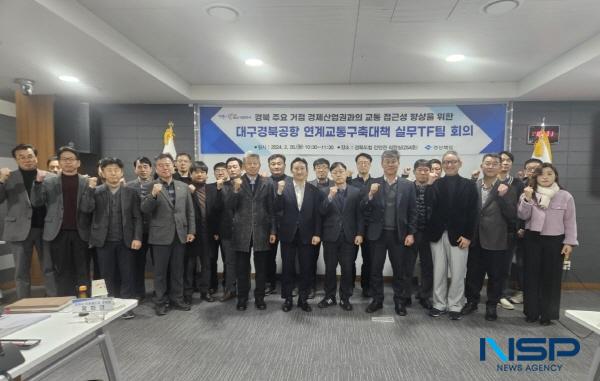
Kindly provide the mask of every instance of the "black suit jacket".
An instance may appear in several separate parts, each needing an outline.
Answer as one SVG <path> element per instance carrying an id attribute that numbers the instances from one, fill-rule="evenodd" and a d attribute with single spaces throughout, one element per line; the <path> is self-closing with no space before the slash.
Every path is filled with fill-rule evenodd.
<path id="1" fill-rule="evenodd" d="M 450 204 L 450 196 L 448 190 L 448 177 L 443 177 L 435 181 L 432 185 L 427 188 L 426 195 L 426 205 L 432 212 L 426 227 L 426 237 L 431 242 L 437 242 L 442 236 L 444 231 L 448 231 L 449 240 L 452 246 L 458 246 L 457 241 L 460 235 L 472 241 L 474 232 L 478 209 L 477 205 L 478 199 L 478 195 L 475 182 L 459 176 L 452 198 L 453 202 Z"/>
<path id="2" fill-rule="evenodd" d="M 398 238 L 403 243 L 406 235 L 415 234 L 417 229 L 416 193 L 413 183 L 403 178 L 397 177 L 396 205 L 396 222 Z M 376 240 L 380 238 L 382 234 L 384 226 L 384 217 L 386 204 L 385 177 L 375 178 L 372 183 L 381 184 L 378 191 L 370 201 L 368 196 L 369 190 L 363 193 L 363 198 L 361 202 L 361 207 L 368 223 L 367 232 L 367 240 Z"/>
<path id="3" fill-rule="evenodd" d="M 206 201 L 206 223 L 202 222 L 200 203 L 196 193 L 192 193 L 192 197 L 195 213 L 197 237 L 204 237 L 212 240 L 213 235 L 219 235 L 219 225 L 220 215 L 223 209 L 223 203 L 222 190 L 218 191 L 215 183 L 205 185 Z"/>
<path id="4" fill-rule="evenodd" d="M 83 199 L 81 207 L 86 212 L 93 212 L 89 244 L 94 247 L 103 247 L 108 233 L 108 226 L 110 222 L 109 215 L 110 189 L 104 184 L 97 187 L 94 191 L 93 198 Z M 122 231 L 123 235 L 123 242 L 126 247 L 131 247 L 132 240 L 137 240 L 142 241 L 143 229 L 142 215 L 140 209 L 140 201 L 137 191 L 129 187 L 123 186 L 120 189 Z"/>
<path id="5" fill-rule="evenodd" d="M 357 235 L 364 236 L 364 224 L 363 217 L 360 206 L 361 196 L 361 190 L 351 185 L 346 185 L 346 191 L 345 202 L 342 211 L 333 200 L 330 201 L 328 197 L 329 192 L 323 189 L 323 200 L 321 204 L 320 210 L 322 217 L 322 241 L 327 242 L 336 242 L 343 231 L 345 241 L 353 244 L 354 240 Z"/>
<path id="6" fill-rule="evenodd" d="M 282 194 L 275 197 L 274 209 L 279 216 L 279 241 L 286 243 L 292 243 L 298 230 L 300 241 L 304 244 L 310 244 L 313 236 L 321 236 L 321 217 L 319 209 L 322 198 L 322 194 L 317 187 L 307 182 L 305 184 L 304 194 L 300 211 L 298 208 L 296 195 L 294 189 L 293 181 L 290 177 L 286 182 L 284 190 Z"/>

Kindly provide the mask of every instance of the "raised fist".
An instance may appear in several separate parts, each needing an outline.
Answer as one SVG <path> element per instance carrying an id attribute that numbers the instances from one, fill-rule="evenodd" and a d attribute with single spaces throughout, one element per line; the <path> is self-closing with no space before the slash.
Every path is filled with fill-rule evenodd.
<path id="1" fill-rule="evenodd" d="M 506 184 L 500 184 L 498 187 L 498 195 L 502 197 L 503 196 L 508 192 L 509 188 Z"/>
<path id="2" fill-rule="evenodd" d="M 6 180 L 10 177 L 10 169 L 6 168 L 0 168 L 0 182 L 4 182 Z"/>
<path id="3" fill-rule="evenodd" d="M 97 185 L 98 178 L 96 177 L 88 177 L 87 180 L 88 186 L 93 189 L 95 189 Z"/>
<path id="4" fill-rule="evenodd" d="M 283 192 L 285 185 L 285 181 L 283 180 L 279 180 L 277 184 L 277 193 L 281 195 Z"/>
<path id="5" fill-rule="evenodd" d="M 43 182 L 48 172 L 42 170 L 38 170 L 37 173 L 36 178 L 36 182 Z"/>
<path id="6" fill-rule="evenodd" d="M 233 180 L 233 186 L 234 192 L 238 192 L 240 190 L 242 182 L 241 178 L 237 178 Z"/>
<path id="7" fill-rule="evenodd" d="M 223 179 L 218 179 L 217 178 L 216 183 L 217 190 L 221 190 L 223 187 L 224 182 Z"/>
<path id="8" fill-rule="evenodd" d="M 411 172 L 411 167 L 405 167 L 403 170 L 402 174 L 405 176 L 409 176 Z"/>
<path id="9" fill-rule="evenodd" d="M 372 196 L 376 193 L 377 193 L 380 187 L 380 184 L 376 183 L 375 183 L 371 184 L 369 195 L 370 194 Z"/>
<path id="10" fill-rule="evenodd" d="M 330 187 L 329 197 L 332 198 L 334 198 L 337 193 L 338 189 L 335 185 L 334 187 Z"/>
<path id="11" fill-rule="evenodd" d="M 523 193 L 525 195 L 525 199 L 528 201 L 531 201 L 532 199 L 533 193 L 534 191 L 532 187 L 530 186 L 528 186 L 524 188 Z"/>
<path id="12" fill-rule="evenodd" d="M 151 193 L 153 197 L 157 197 L 157 195 L 161 192 L 163 188 L 162 184 L 154 184 L 152 189 Z"/>
<path id="13" fill-rule="evenodd" d="M 471 175 L 471 178 L 475 180 L 479 178 L 480 174 L 480 170 L 478 169 L 476 170 L 474 170 Z"/>
<path id="14" fill-rule="evenodd" d="M 189 189 L 191 193 L 194 193 L 196 189 L 196 188 L 193 184 L 189 184 L 188 186 L 188 190 Z"/>

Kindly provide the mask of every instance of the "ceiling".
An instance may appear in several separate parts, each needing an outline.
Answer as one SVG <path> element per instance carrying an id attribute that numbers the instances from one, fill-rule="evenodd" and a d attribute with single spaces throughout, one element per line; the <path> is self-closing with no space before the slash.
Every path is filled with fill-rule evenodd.
<path id="1" fill-rule="evenodd" d="M 600 78 L 600 0 L 520 0 L 520 6 L 511 12 L 500 15 L 485 14 L 482 9 L 490 0 L 80 0 L 0 0 L 0 99 L 14 99 L 15 77 L 35 80 L 34 93 L 66 95 L 97 102 L 152 103 L 278 103 L 378 103 L 518 100 L 600 100 L 600 87 L 594 79 Z M 224 21 L 209 15 L 206 9 L 216 4 L 232 7 L 240 14 L 236 21 Z M 244 59 L 259 56 L 266 64 L 257 68 L 245 66 Z M 70 74 L 82 79 L 78 84 L 65 83 L 56 77 L 62 74 Z M 447 63 L 445 56 L 461 52 L 467 59 L 458 63 Z"/>

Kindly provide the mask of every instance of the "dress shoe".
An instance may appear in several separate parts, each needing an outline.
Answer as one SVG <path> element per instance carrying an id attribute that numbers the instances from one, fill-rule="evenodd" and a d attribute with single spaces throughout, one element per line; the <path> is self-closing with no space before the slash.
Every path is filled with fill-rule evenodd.
<path id="1" fill-rule="evenodd" d="M 523 304 L 523 292 L 521 291 L 517 291 L 514 295 L 509 298 L 509 301 L 513 304 Z"/>
<path id="2" fill-rule="evenodd" d="M 247 301 L 245 300 L 239 300 L 237 304 L 236 309 L 239 311 L 245 311 L 247 308 Z"/>
<path id="3" fill-rule="evenodd" d="M 461 320 L 463 315 L 462 314 L 461 312 L 455 311 L 450 311 L 449 314 L 449 318 L 452 320 Z"/>
<path id="4" fill-rule="evenodd" d="M 514 310 L 514 305 L 506 298 L 501 298 L 498 304 L 498 306 L 508 310 Z"/>
<path id="5" fill-rule="evenodd" d="M 497 315 L 496 306 L 493 306 L 489 305 L 487 306 L 486 307 L 485 320 L 490 321 L 496 321 L 497 319 Z"/>
<path id="6" fill-rule="evenodd" d="M 186 304 L 190 304 L 191 306 L 192 302 L 192 295 L 184 295 L 183 300 Z"/>
<path id="7" fill-rule="evenodd" d="M 285 312 L 289 312 L 293 307 L 293 300 L 290 298 L 286 298 L 282 306 L 282 310 Z"/>
<path id="8" fill-rule="evenodd" d="M 277 294 L 276 288 L 275 285 L 271 285 L 265 289 L 265 295 Z"/>
<path id="9" fill-rule="evenodd" d="M 551 321 L 552 320 L 546 319 L 540 319 L 540 325 L 543 326 L 549 326 L 553 324 Z"/>
<path id="10" fill-rule="evenodd" d="M 433 308 L 432 303 L 428 298 L 423 298 L 419 300 L 420 305 L 425 309 L 430 310 Z"/>
<path id="11" fill-rule="evenodd" d="M 167 314 L 168 310 L 166 305 L 164 304 L 157 304 L 155 307 L 155 311 L 157 316 L 163 316 Z"/>
<path id="12" fill-rule="evenodd" d="M 135 314 L 133 311 L 129 311 L 120 316 L 122 317 L 121 318 L 125 320 L 129 320 L 135 318 L 136 315 Z"/>
<path id="13" fill-rule="evenodd" d="M 406 306 L 404 304 L 400 303 L 399 303 L 395 305 L 395 312 L 400 316 L 406 316 L 407 314 Z"/>
<path id="14" fill-rule="evenodd" d="M 201 300 L 208 302 L 214 302 L 215 300 L 215 298 L 209 293 L 204 292 L 202 293 L 201 294 Z"/>
<path id="15" fill-rule="evenodd" d="M 214 295 L 217 291 L 216 288 L 210 288 L 209 287 L 208 292 L 210 295 Z"/>
<path id="16" fill-rule="evenodd" d="M 527 317 L 526 316 L 525 321 L 529 323 L 533 323 L 537 321 L 539 319 L 532 317 Z"/>
<path id="17" fill-rule="evenodd" d="M 435 308 L 433 308 L 429 311 L 429 315 L 432 317 L 439 317 L 442 315 L 447 313 L 447 311 L 443 310 L 439 310 Z"/>
<path id="18" fill-rule="evenodd" d="M 185 311 L 189 311 L 192 309 L 191 308 L 190 304 L 183 302 L 185 301 L 177 302 L 179 301 L 174 301 L 170 303 L 170 308 L 177 310 Z"/>
<path id="19" fill-rule="evenodd" d="M 307 295 L 307 299 L 314 299 L 316 296 L 316 291 L 315 289 L 311 289 L 311 290 L 308 296 Z"/>
<path id="20" fill-rule="evenodd" d="M 383 308 L 382 304 L 383 303 L 374 301 L 370 303 L 366 309 L 366 312 L 369 313 L 374 313 L 374 312 Z"/>
<path id="21" fill-rule="evenodd" d="M 300 307 L 303 311 L 307 312 L 311 312 L 312 310 L 312 309 L 308 303 L 307 300 L 299 300 L 298 303 L 298 307 Z"/>
<path id="22" fill-rule="evenodd" d="M 352 304 L 346 299 L 341 299 L 340 302 L 340 306 L 343 310 L 347 311 L 351 311 L 353 308 Z"/>
<path id="23" fill-rule="evenodd" d="M 335 298 L 325 297 L 325 298 L 321 300 L 318 304 L 318 307 L 321 308 L 326 308 L 330 306 L 336 305 L 336 301 Z"/>
<path id="24" fill-rule="evenodd" d="M 478 304 L 474 302 L 467 302 L 463 307 L 461 311 L 462 315 L 467 315 L 472 313 L 473 312 L 477 311 L 478 307 Z"/>
<path id="25" fill-rule="evenodd" d="M 219 300 L 221 302 L 225 302 L 229 300 L 233 299 L 236 297 L 236 293 L 230 291 L 226 291 Z"/>
<path id="26" fill-rule="evenodd" d="M 264 302 L 264 298 L 255 297 L 255 307 L 259 310 L 265 310 L 266 308 L 266 303 Z"/>

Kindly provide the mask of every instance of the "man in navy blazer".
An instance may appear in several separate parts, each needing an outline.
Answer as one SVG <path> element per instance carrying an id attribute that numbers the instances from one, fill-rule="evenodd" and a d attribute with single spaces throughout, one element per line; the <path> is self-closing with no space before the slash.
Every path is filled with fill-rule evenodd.
<path id="1" fill-rule="evenodd" d="M 372 313 L 382 308 L 383 294 L 383 270 L 387 251 L 393 270 L 393 284 L 395 308 L 396 313 L 401 316 L 406 316 L 406 303 L 410 296 L 410 288 L 406 283 L 412 281 L 403 276 L 403 266 L 407 266 L 410 254 L 409 247 L 413 245 L 417 226 L 416 197 L 414 185 L 409 181 L 398 176 L 400 156 L 397 150 L 383 151 L 381 164 L 385 175 L 374 180 L 370 187 L 369 192 L 365 194 L 361 204 L 363 212 L 368 218 L 367 238 L 370 242 L 372 259 L 371 268 L 371 287 L 373 299 L 365 311 Z"/>
<path id="2" fill-rule="evenodd" d="M 281 245 L 283 269 L 282 274 L 282 296 L 285 300 L 282 308 L 286 313 L 293 308 L 292 292 L 295 276 L 295 269 L 296 257 L 298 258 L 300 274 L 298 281 L 299 293 L 298 306 L 309 313 L 311 309 L 307 301 L 309 296 L 314 270 L 314 258 L 315 254 L 314 247 L 320 243 L 321 219 L 319 208 L 322 197 L 321 193 L 317 187 L 306 182 L 308 171 L 308 164 L 304 158 L 295 158 L 291 164 L 292 179 L 287 181 L 282 180 L 278 182 L 275 200 L 275 212 L 279 214 L 279 237 Z"/>
<path id="3" fill-rule="evenodd" d="M 353 310 L 350 301 L 353 291 L 353 274 L 356 248 L 363 242 L 364 228 L 363 218 L 360 207 L 361 195 L 360 189 L 346 183 L 347 171 L 345 164 L 335 161 L 330 168 L 335 185 L 329 188 L 327 193 L 323 192 L 324 198 L 321 204 L 320 210 L 322 217 L 322 237 L 324 249 L 325 269 L 325 298 L 318 303 L 319 308 L 325 308 L 336 304 L 337 270 L 338 262 L 341 268 L 340 297 L 340 306 L 347 311 Z"/>

